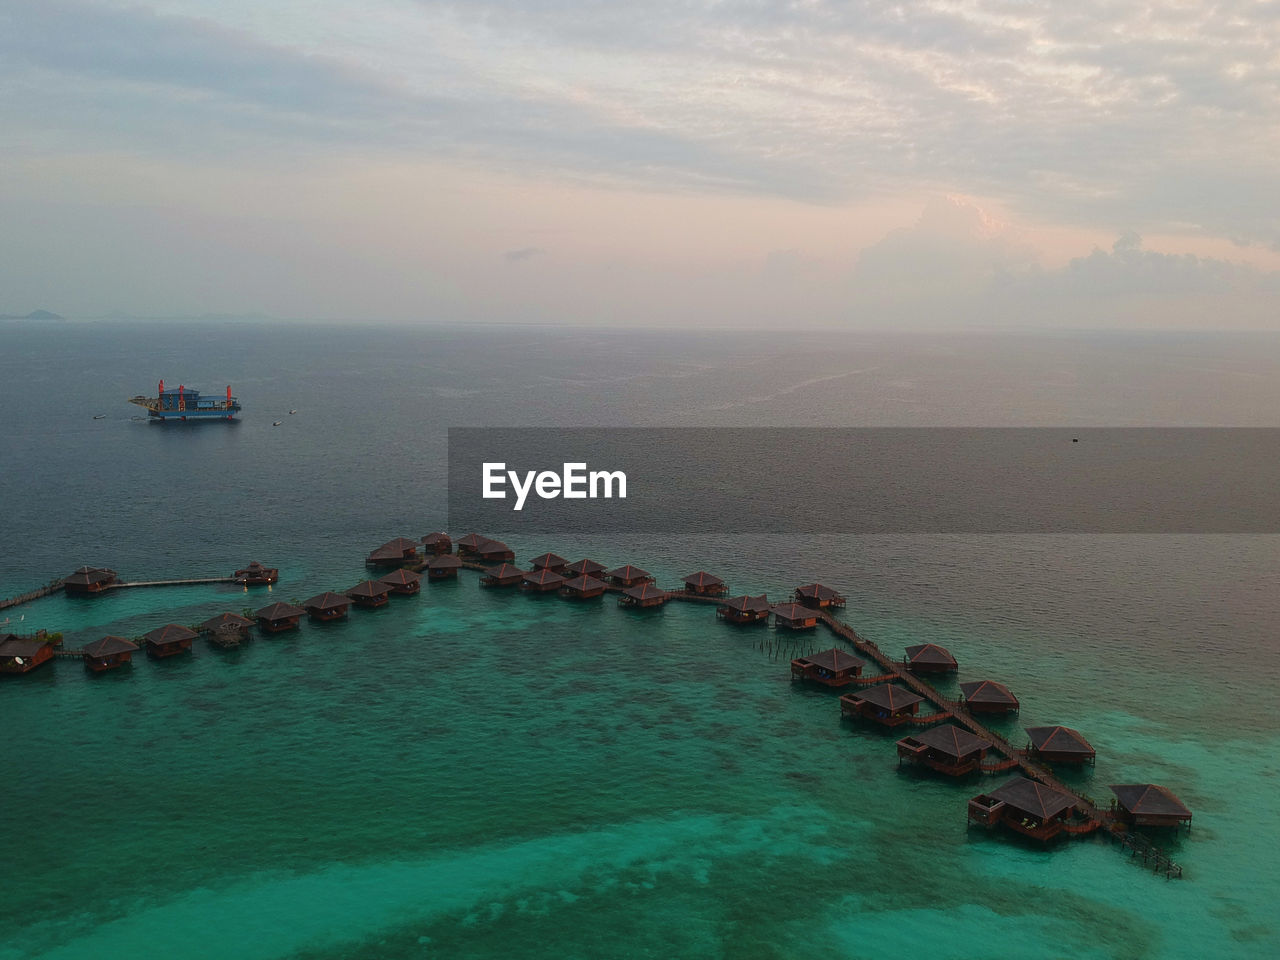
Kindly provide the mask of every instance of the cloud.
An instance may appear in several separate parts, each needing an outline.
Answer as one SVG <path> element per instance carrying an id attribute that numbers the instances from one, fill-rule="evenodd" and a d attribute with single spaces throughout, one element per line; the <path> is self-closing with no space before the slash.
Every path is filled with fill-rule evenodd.
<path id="1" fill-rule="evenodd" d="M 1239 0 L 1193 5 L 927 0 L 906 8 L 874 2 L 764 4 L 739 0 L 628 5 L 588 0 L 481 0 L 405 3 L 329 0 L 308 4 L 151 0 L 150 6 L 46 0 L 0 12 L 0 120 L 66 150 L 87 136 L 158 151 L 331 151 L 422 154 L 543 176 L 598 179 L 667 190 L 736 192 L 832 203 L 929 187 L 997 198 L 1026 216 L 1112 229 L 1197 232 L 1280 247 L 1280 194 L 1272 188 L 1280 130 L 1280 31 L 1269 5 Z"/>
<path id="2" fill-rule="evenodd" d="M 893 231 L 861 253 L 849 276 L 849 320 L 882 325 L 940 327 L 959 325 L 1002 326 L 1274 326 L 1274 303 L 1280 291 L 1280 273 L 1220 259 L 1145 250 L 1140 236 L 1131 230 L 1121 234 L 1109 250 L 1095 249 L 1057 269 L 1045 269 L 1033 247 L 1012 226 L 993 220 L 979 206 L 963 198 L 951 197 L 932 200 L 914 226 Z"/>

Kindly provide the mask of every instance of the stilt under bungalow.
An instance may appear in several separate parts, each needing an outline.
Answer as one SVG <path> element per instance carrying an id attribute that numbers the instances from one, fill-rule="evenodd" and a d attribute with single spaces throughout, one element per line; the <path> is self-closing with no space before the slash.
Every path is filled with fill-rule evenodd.
<path id="1" fill-rule="evenodd" d="M 896 745 L 900 763 L 904 758 L 913 764 L 921 765 L 948 776 L 957 777 L 979 770 L 982 761 L 992 746 L 991 742 L 950 723 L 937 726 L 918 734 L 913 734 L 898 741 Z"/>
<path id="2" fill-rule="evenodd" d="M 120 667 L 131 662 L 132 655 L 139 649 L 138 645 L 123 637 L 107 635 L 82 647 L 82 655 L 85 667 L 96 674 Z"/>
<path id="3" fill-rule="evenodd" d="M 924 700 L 921 696 L 906 688 L 895 683 L 885 683 L 854 693 L 845 694 L 840 697 L 842 716 L 866 719 L 890 728 L 911 722 L 918 712 L 919 706 Z"/>
<path id="4" fill-rule="evenodd" d="M 791 661 L 791 675 L 793 680 L 803 680 L 833 688 L 840 688 L 850 685 L 856 677 L 860 677 L 866 662 L 840 648 L 833 648 L 822 652 L 796 658 Z"/>

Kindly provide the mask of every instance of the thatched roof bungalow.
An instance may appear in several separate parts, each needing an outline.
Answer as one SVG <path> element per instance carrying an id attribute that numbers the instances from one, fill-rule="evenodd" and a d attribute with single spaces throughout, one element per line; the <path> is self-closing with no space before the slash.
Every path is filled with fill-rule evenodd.
<path id="1" fill-rule="evenodd" d="M 137 644 L 123 637 L 108 635 L 86 645 L 82 648 L 82 657 L 86 668 L 93 672 L 98 673 L 117 668 L 131 661 L 133 653 L 139 649 Z"/>
<path id="2" fill-rule="evenodd" d="M 791 661 L 791 675 L 793 680 L 803 680 L 834 688 L 845 687 L 854 682 L 854 678 L 861 676 L 865 661 L 839 648 L 833 648 L 822 652 L 796 658 Z"/>
<path id="3" fill-rule="evenodd" d="M 944 724 L 897 741 L 897 749 L 900 760 L 905 759 L 914 764 L 922 765 L 949 776 L 959 776 L 976 771 L 992 745 L 989 741 L 953 724 Z"/>
<path id="4" fill-rule="evenodd" d="M 917 713 L 923 698 L 907 688 L 894 683 L 887 683 L 870 687 L 859 692 L 846 694 L 840 697 L 842 716 L 867 719 L 890 728 L 910 722 Z"/>

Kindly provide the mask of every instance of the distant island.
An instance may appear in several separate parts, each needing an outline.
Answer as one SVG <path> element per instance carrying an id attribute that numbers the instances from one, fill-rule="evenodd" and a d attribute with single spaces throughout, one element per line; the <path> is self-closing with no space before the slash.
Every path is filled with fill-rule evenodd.
<path id="1" fill-rule="evenodd" d="M 48 321 L 62 321 L 67 318 L 46 310 L 40 309 L 25 315 L 18 315 L 0 314 L 0 320 L 25 320 Z"/>

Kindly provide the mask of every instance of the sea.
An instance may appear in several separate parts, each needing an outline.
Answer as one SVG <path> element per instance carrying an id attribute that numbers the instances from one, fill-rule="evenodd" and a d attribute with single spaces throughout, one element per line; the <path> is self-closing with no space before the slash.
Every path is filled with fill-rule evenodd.
<path id="1" fill-rule="evenodd" d="M 509 536 L 518 563 L 544 551 L 646 567 L 665 585 L 705 568 L 742 591 L 780 598 L 816 579 L 848 596 L 843 618 L 894 656 L 910 643 L 939 642 L 956 654 L 963 679 L 1000 679 L 1018 695 L 1022 713 L 992 725 L 1020 745 L 1024 726 L 1063 724 L 1080 730 L 1098 750 L 1097 763 L 1063 778 L 1105 805 L 1111 783 L 1168 785 L 1195 813 L 1192 830 L 1154 836 L 1185 874 L 1169 880 L 1099 836 L 1046 847 L 966 825 L 966 801 L 1001 778 L 950 781 L 897 765 L 894 736 L 842 721 L 835 694 L 792 684 L 787 662 L 831 640 L 728 626 L 699 604 L 640 611 L 480 588 L 470 571 L 376 610 L 223 651 L 198 640 L 190 654 L 92 676 L 71 659 L 0 681 L 0 956 L 1 960 L 439 958 L 1086 958 L 1280 957 L 1280 537 L 1265 535 L 783 535 L 731 528 L 715 534 Z M 445 528 L 447 428 L 462 426 L 1277 426 L 1280 419 L 1280 334 L 1071 331 L 982 333 L 771 332 L 230 321 L 0 323 L 0 597 L 21 594 L 85 564 L 113 567 L 127 580 L 223 576 L 255 559 L 281 570 L 274 588 L 205 585 L 123 590 L 89 598 L 54 595 L 0 612 L 0 632 L 62 631 L 66 647 L 349 587 L 366 576 L 363 557 L 386 540 Z M 230 384 L 245 407 L 240 423 L 148 425 L 127 401 L 166 380 L 218 395 Z"/>

